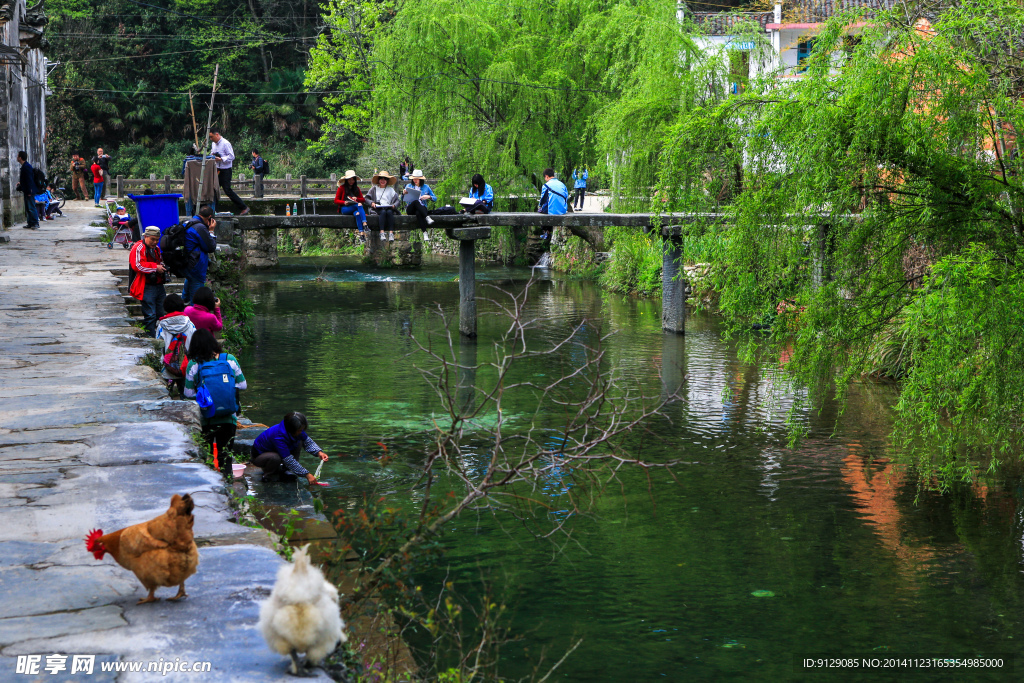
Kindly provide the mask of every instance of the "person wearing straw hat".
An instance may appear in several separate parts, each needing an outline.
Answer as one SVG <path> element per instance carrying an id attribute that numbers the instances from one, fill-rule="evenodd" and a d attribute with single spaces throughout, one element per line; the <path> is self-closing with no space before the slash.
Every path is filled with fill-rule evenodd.
<path id="1" fill-rule="evenodd" d="M 362 205 L 365 199 L 358 185 L 360 177 L 356 175 L 355 171 L 350 169 L 346 171 L 344 176 L 338 181 L 338 188 L 334 202 L 338 207 L 338 213 L 345 215 L 356 215 L 360 241 L 365 242 L 364 230 L 367 226 L 366 214 Z"/>
<path id="2" fill-rule="evenodd" d="M 164 314 L 163 304 L 165 297 L 166 268 L 163 263 L 159 242 L 161 235 L 160 227 L 148 226 L 145 230 L 141 240 L 135 243 L 129 254 L 130 276 L 129 294 L 140 301 L 144 319 L 144 324 L 149 336 L 156 337 L 156 323 Z"/>
<path id="3" fill-rule="evenodd" d="M 404 194 L 407 207 L 407 215 L 416 215 L 418 226 L 421 230 L 427 230 L 429 225 L 434 222 L 428 213 L 427 202 L 438 199 L 431 189 L 425 182 L 424 176 L 421 170 L 417 169 L 409 175 L 410 181 L 406 186 Z"/>
<path id="4" fill-rule="evenodd" d="M 386 171 L 378 171 L 371 179 L 372 185 L 365 198 L 369 205 L 379 216 L 378 223 L 381 239 L 384 239 L 384 231 L 387 230 L 389 242 L 394 240 L 395 213 L 399 200 L 399 196 L 392 186 L 397 182 L 397 177 L 391 175 Z"/>

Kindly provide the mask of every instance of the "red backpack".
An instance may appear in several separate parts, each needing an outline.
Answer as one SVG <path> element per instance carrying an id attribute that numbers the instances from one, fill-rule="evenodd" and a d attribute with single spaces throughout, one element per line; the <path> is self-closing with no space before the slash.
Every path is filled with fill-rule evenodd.
<path id="1" fill-rule="evenodd" d="M 173 337 L 168 346 L 167 352 L 163 357 L 164 367 L 169 374 L 176 378 L 180 378 L 184 377 L 184 372 L 187 362 L 186 334 L 180 333 Z"/>

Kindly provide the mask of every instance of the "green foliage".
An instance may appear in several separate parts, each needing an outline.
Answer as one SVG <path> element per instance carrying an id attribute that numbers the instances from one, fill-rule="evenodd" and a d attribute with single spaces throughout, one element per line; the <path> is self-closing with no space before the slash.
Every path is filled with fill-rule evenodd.
<path id="1" fill-rule="evenodd" d="M 129 144 L 160 153 L 166 144 L 174 146 L 179 173 L 182 146 L 195 140 L 188 92 L 191 88 L 197 124 L 204 128 L 215 63 L 220 65 L 217 99 L 213 124 L 223 127 L 238 151 L 241 132 L 265 142 L 275 139 L 291 143 L 318 136 L 321 124 L 315 114 L 320 105 L 319 96 L 301 92 L 309 50 L 319 31 L 315 6 L 290 0 L 230 0 L 226 3 L 188 2 L 174 4 L 168 9 L 121 0 L 53 0 L 46 5 L 49 60 L 62 62 L 48 78 L 54 94 L 48 98 L 48 146 L 52 162 L 63 161 L 72 150 L 91 156 L 99 145 L 115 156 L 115 173 L 128 173 L 117 165 L 120 146 Z M 354 141 L 348 138 L 340 151 L 350 152 Z"/>
<path id="2" fill-rule="evenodd" d="M 471 174 L 481 171 L 498 192 L 520 194 L 536 188 L 541 171 L 550 165 L 565 179 L 574 167 L 590 165 L 593 185 L 609 178 L 599 148 L 594 116 L 629 86 L 637 67 L 664 71 L 662 59 L 675 60 L 682 33 L 672 3 L 639 0 L 620 4 L 606 0 L 561 1 L 544 5 L 514 0 L 510 3 L 463 3 L 447 0 L 425 4 L 360 2 L 356 0 L 334 0 L 328 4 L 331 25 L 339 30 L 324 35 L 313 52 L 308 84 L 373 88 L 372 96 L 340 95 L 328 101 L 323 113 L 333 126 L 324 141 L 339 130 L 352 130 L 371 136 L 369 147 L 390 146 L 386 155 L 374 158 L 383 165 L 395 162 L 405 153 L 425 162 L 417 165 L 450 181 L 440 192 L 461 188 Z"/>
<path id="3" fill-rule="evenodd" d="M 614 242 L 611 258 L 600 277 L 601 284 L 613 291 L 653 296 L 661 292 L 662 261 L 662 247 L 660 237 L 647 235 L 630 228 L 611 228 L 606 231 L 606 238 Z"/>
<path id="4" fill-rule="evenodd" d="M 219 253 L 216 259 L 211 261 L 209 273 L 209 285 L 221 302 L 221 309 L 224 322 L 223 337 L 230 346 L 238 348 L 252 342 L 255 334 L 252 324 L 255 315 L 252 301 L 246 290 L 241 263 L 241 256 L 237 253 L 230 255 Z"/>
<path id="5" fill-rule="evenodd" d="M 570 234 L 561 245 L 552 244 L 551 250 L 552 260 L 552 268 L 575 277 L 589 279 L 598 276 L 601 270 L 599 266 L 594 263 L 594 251 L 585 241 L 578 237 Z"/>
<path id="6" fill-rule="evenodd" d="M 883 13 L 865 27 L 861 41 L 853 46 L 844 38 L 846 27 L 862 18 L 849 13 L 834 17 L 819 35 L 805 75 L 781 84 L 774 72 L 750 82 L 744 94 L 698 107 L 667 126 L 661 141 L 659 189 L 666 209 L 695 211 L 724 210 L 732 224 L 708 228 L 711 267 L 708 278 L 734 333 L 785 312 L 770 338 L 750 338 L 749 354 L 786 355 L 788 377 L 809 388 L 811 402 L 833 393 L 843 398 L 851 380 L 872 372 L 905 377 L 895 436 L 905 458 L 939 486 L 970 476 L 1013 451 L 1021 438 L 1019 391 L 1013 363 L 1019 322 L 1014 312 L 1024 306 L 1018 277 L 1024 228 L 1020 157 L 1009 155 L 1013 132 L 1024 126 L 1024 93 L 1019 76 L 1020 48 L 1005 38 L 1024 30 L 1024 11 L 1016 2 L 970 0 L 942 14 L 931 31 L 922 30 L 912 12 Z M 727 188 L 728 169 L 740 166 L 743 175 Z"/>
<path id="7" fill-rule="evenodd" d="M 1024 327 L 1024 274 L 1020 272 L 1021 254 L 1008 263 L 983 244 L 970 244 L 961 253 L 941 259 L 934 266 L 924 286 L 904 311 L 900 332 L 914 361 L 904 382 L 896 412 L 902 417 L 898 434 L 903 445 L 916 456 L 920 471 L 938 475 L 942 482 L 974 478 L 978 460 L 987 457 L 992 465 L 1009 456 L 1018 456 L 1024 409 L 1024 368 L 1018 360 L 1024 356 L 1024 340 L 1020 332 Z M 909 448 L 918 439 L 933 447 L 927 450 Z"/>

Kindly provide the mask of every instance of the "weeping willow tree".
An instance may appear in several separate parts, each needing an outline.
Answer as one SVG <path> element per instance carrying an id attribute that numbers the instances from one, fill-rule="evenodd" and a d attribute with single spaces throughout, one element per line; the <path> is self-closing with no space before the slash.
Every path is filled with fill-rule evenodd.
<path id="1" fill-rule="evenodd" d="M 943 486 L 1020 455 L 1024 408 L 1024 302 L 1021 164 L 1015 136 L 1024 124 L 1024 9 L 1012 0 L 968 0 L 928 23 L 907 5 L 869 19 L 856 40 L 846 28 L 866 17 L 848 14 L 833 18 L 819 36 L 805 73 L 798 79 L 763 78 L 741 95 L 680 118 L 665 137 L 660 185 L 672 209 L 690 210 L 708 207 L 717 183 L 706 172 L 715 163 L 744 164 L 743 190 L 726 208 L 735 224 L 720 228 L 721 243 L 711 276 L 723 312 L 735 331 L 747 330 L 752 322 L 775 319 L 770 341 L 750 347 L 786 356 L 789 376 L 811 388 L 811 401 L 834 392 L 842 398 L 851 380 L 872 373 L 902 380 L 895 437 L 902 453 L 927 480 Z"/>
<path id="2" fill-rule="evenodd" d="M 374 14 L 376 30 L 366 59 L 353 64 L 353 15 L 363 16 L 353 0 L 330 0 L 331 17 L 350 17 L 337 23 L 337 30 L 322 37 L 313 57 L 316 84 L 323 86 L 365 67 L 372 90 L 362 120 L 348 108 L 344 94 L 328 105 L 326 114 L 334 122 L 361 127 L 370 143 L 382 136 L 398 139 L 414 160 L 426 159 L 427 170 L 461 184 L 478 171 L 498 190 L 520 191 L 536 184 L 544 167 L 552 167 L 565 179 L 578 167 L 588 166 L 598 182 L 608 182 L 616 151 L 629 144 L 627 138 L 612 146 L 602 131 L 602 112 L 635 85 L 637 69 L 664 72 L 664 86 L 675 92 L 680 50 L 694 54 L 675 15 L 676 3 L 663 0 L 633 0 L 625 3 L 608 0 L 561 0 L 540 4 L 519 0 L 469 3 L 445 0 L 429 3 L 397 3 L 389 15 Z M 627 137 L 644 137 L 643 128 L 633 128 Z"/>
<path id="3" fill-rule="evenodd" d="M 734 65 L 741 54 L 760 65 L 767 64 L 772 46 L 759 24 L 738 14 L 731 25 L 732 41 L 714 44 L 698 27 L 659 4 L 655 11 L 636 34 L 616 42 L 614 29 L 605 37 L 619 54 L 633 54 L 632 59 L 623 59 L 635 67 L 609 76 L 623 95 L 607 102 L 595 116 L 599 146 L 612 169 L 614 210 L 660 212 L 684 203 L 690 211 L 718 211 L 736 195 L 742 183 L 742 161 L 734 152 L 744 140 L 737 129 L 720 126 L 698 143 L 679 131 L 681 126 L 691 126 L 728 99 L 731 81 L 746 80 L 747 74 Z M 601 277 L 603 285 L 615 291 L 653 295 L 661 290 L 661 238 L 624 228 L 609 228 L 605 238 L 614 245 L 612 256 Z M 705 239 L 687 240 L 687 260 L 704 260 Z M 680 189 L 688 193 L 686 202 L 679 195 Z M 733 48 L 738 44 L 745 46 L 742 52 Z"/>

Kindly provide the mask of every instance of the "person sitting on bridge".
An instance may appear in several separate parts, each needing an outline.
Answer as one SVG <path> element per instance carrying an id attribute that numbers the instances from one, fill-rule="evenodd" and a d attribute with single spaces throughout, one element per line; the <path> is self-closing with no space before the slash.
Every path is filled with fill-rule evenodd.
<path id="1" fill-rule="evenodd" d="M 365 241 L 364 231 L 368 224 L 363 206 L 365 199 L 358 185 L 361 178 L 356 175 L 355 171 L 350 169 L 346 171 L 344 176 L 338 182 L 338 188 L 334 202 L 338 207 L 338 213 L 345 215 L 355 215 L 357 223 L 360 241 Z"/>
<path id="2" fill-rule="evenodd" d="M 553 168 L 547 168 L 544 172 L 544 178 L 545 182 L 542 188 L 538 212 L 551 215 L 565 215 L 568 210 L 568 190 L 564 184 L 556 178 Z"/>
<path id="3" fill-rule="evenodd" d="M 464 209 L 461 213 L 478 214 L 489 214 L 493 209 L 493 200 L 494 196 L 493 191 L 490 185 L 486 184 L 482 175 L 478 173 L 474 175 L 471 181 L 471 187 L 468 196 L 469 199 L 476 200 L 476 203 Z"/>
<path id="4" fill-rule="evenodd" d="M 405 189 L 407 198 L 410 191 L 419 191 L 418 197 L 407 204 L 407 215 L 415 215 L 420 229 L 426 231 L 429 225 L 435 221 L 430 217 L 427 202 L 438 199 L 426 183 L 422 170 L 412 170 L 410 180 Z"/>
<path id="5" fill-rule="evenodd" d="M 282 422 L 267 429 L 256 438 L 252 447 L 252 464 L 263 470 L 263 481 L 284 481 L 293 480 L 299 476 L 305 477 L 309 484 L 317 483 L 316 478 L 299 463 L 297 456 L 301 448 L 327 462 L 329 456 L 305 433 L 309 426 L 306 418 L 301 412 L 290 412 L 284 416 Z"/>
<path id="6" fill-rule="evenodd" d="M 385 171 L 381 171 L 370 178 L 373 185 L 364 198 L 370 206 L 379 215 L 378 222 L 381 239 L 384 240 L 384 231 L 388 230 L 388 238 L 390 242 L 394 240 L 395 213 L 399 200 L 399 194 L 391 187 L 398 179 Z"/>

